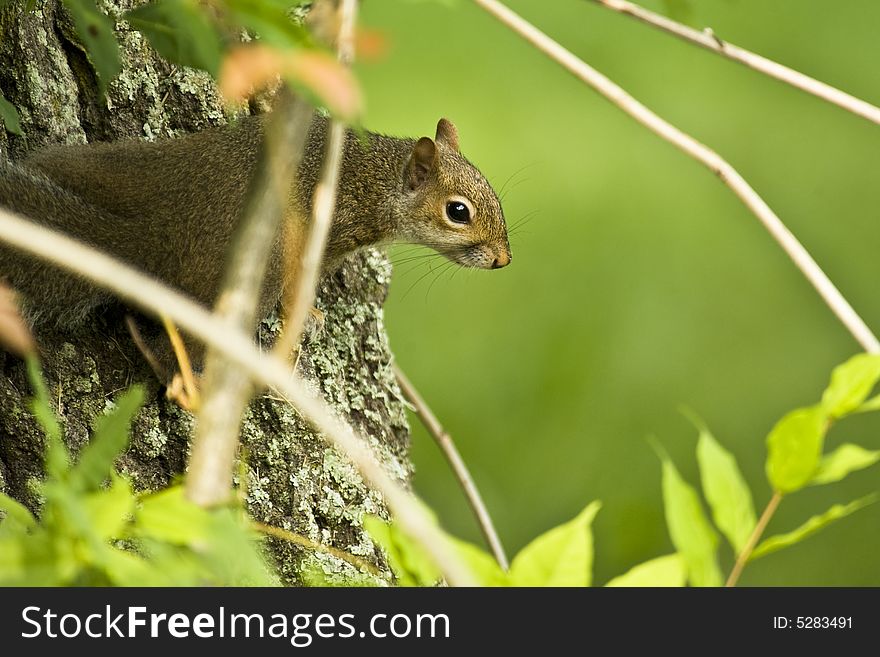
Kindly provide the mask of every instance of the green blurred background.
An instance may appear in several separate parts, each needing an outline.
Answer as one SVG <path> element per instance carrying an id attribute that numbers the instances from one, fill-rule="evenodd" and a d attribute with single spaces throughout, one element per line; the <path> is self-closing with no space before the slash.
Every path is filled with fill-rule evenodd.
<path id="1" fill-rule="evenodd" d="M 511 554 L 539 533 L 574 516 L 590 499 L 605 503 L 595 524 L 597 584 L 643 560 L 672 551 L 662 515 L 659 461 L 645 439 L 653 434 L 669 450 L 685 477 L 696 485 L 695 431 L 677 410 L 683 403 L 698 412 L 739 460 L 760 511 L 771 495 L 763 471 L 765 433 L 785 411 L 817 400 L 832 367 L 859 349 L 750 213 L 713 175 L 639 125 L 465 0 L 447 3 L 372 0 L 364 3 L 362 22 L 384 33 L 390 48 L 382 59 L 357 66 L 368 97 L 367 128 L 394 134 L 431 137 L 438 117 L 447 116 L 458 125 L 464 153 L 499 187 L 508 181 L 504 205 L 509 224 L 532 217 L 512 235 L 513 265 L 501 271 L 439 271 L 440 260 L 398 265 L 386 312 L 395 355 L 460 445 Z M 782 84 L 582 0 L 512 1 L 508 4 L 667 119 L 728 157 L 803 242 L 869 324 L 880 330 L 880 300 L 877 296 L 880 184 L 880 128 Z M 870 0 L 835 3 L 819 0 L 692 0 L 691 23 L 871 101 L 880 104 L 880 3 Z M 764 558 L 746 568 L 743 585 L 880 585 L 880 505 L 874 505 L 791 549 Z M 413 421 L 417 488 L 453 532 L 478 542 L 480 536 L 458 487 L 429 436 Z M 787 532 L 815 513 L 879 488 L 876 467 L 836 484 L 802 491 L 784 501 L 768 533 Z M 831 430 L 830 447 L 845 439 L 880 448 L 880 419 L 861 416 Z M 721 546 L 725 571 L 733 561 L 728 547 Z M 663 11 L 663 3 L 644 1 L 644 6 Z"/>

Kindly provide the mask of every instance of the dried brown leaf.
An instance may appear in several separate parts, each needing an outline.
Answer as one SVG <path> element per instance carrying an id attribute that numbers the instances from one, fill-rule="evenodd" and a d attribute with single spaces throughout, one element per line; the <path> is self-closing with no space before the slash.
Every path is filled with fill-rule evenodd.
<path id="1" fill-rule="evenodd" d="M 281 77 L 287 78 L 304 86 L 317 96 L 335 116 L 351 121 L 358 117 L 362 109 L 362 96 L 359 84 L 350 70 L 332 56 L 323 52 L 303 50 L 285 52 L 263 44 L 251 44 L 232 49 L 223 61 L 220 77 L 220 91 L 229 102 L 242 102 L 256 91 Z"/>
<path id="2" fill-rule="evenodd" d="M 0 346 L 12 353 L 24 357 L 35 354 L 36 348 L 33 338 L 20 313 L 15 292 L 4 284 L 0 283 Z"/>

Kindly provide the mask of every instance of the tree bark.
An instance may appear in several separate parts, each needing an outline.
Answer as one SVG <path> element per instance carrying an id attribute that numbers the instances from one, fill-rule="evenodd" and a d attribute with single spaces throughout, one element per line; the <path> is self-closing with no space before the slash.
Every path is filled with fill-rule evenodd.
<path id="1" fill-rule="evenodd" d="M 109 84 L 106 98 L 99 94 L 95 73 L 74 31 L 71 18 L 57 0 L 47 0 L 27 14 L 18 2 L 0 12 L 0 91 L 18 108 L 25 137 L 0 131 L 0 156 L 15 159 L 45 144 L 173 137 L 228 120 L 211 78 L 201 72 L 172 66 L 157 56 L 145 39 L 117 17 L 139 2 L 108 0 L 100 5 L 115 21 L 123 62 L 122 73 Z M 366 486 L 353 466 L 312 431 L 289 405 L 265 392 L 251 403 L 243 421 L 238 485 L 253 518 L 365 558 L 388 571 L 360 523 L 364 513 L 386 514 L 380 496 Z M 325 313 L 324 329 L 306 341 L 298 367 L 334 407 L 369 440 L 395 477 L 407 483 L 411 474 L 405 406 L 393 373 L 382 308 L 391 274 L 390 264 L 381 252 L 367 251 L 350 258 L 340 270 L 322 280 L 316 306 Z M 146 384 L 149 399 L 134 421 L 130 447 L 117 465 L 141 491 L 165 487 L 185 471 L 193 417 L 164 398 L 164 393 L 123 326 L 124 308 L 103 311 L 91 324 L 75 332 L 45 331 L 37 335 L 47 379 L 65 429 L 66 442 L 75 455 L 87 441 L 92 423 L 116 393 L 137 381 Z M 21 361 L 0 351 L 0 489 L 37 511 L 40 505 L 38 482 L 43 474 L 43 436 L 26 407 L 30 392 Z M 267 541 L 285 582 L 301 584 L 304 569 L 320 568 L 330 580 L 350 575 L 350 565 L 323 552 L 310 552 L 274 538 Z M 270 343 L 279 327 L 276 313 L 261 322 L 259 340 Z"/>

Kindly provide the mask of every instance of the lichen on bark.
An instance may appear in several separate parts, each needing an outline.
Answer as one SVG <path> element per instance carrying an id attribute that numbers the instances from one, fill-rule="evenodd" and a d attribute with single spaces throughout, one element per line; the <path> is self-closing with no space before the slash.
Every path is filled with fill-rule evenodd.
<path id="1" fill-rule="evenodd" d="M 0 91 L 19 109 L 24 137 L 0 131 L 0 157 L 16 159 L 45 144 L 128 139 L 156 140 L 194 131 L 229 120 L 213 83 L 206 74 L 169 65 L 118 16 L 133 5 L 130 0 L 113 0 L 99 4 L 115 21 L 124 67 L 102 98 L 90 62 L 76 40 L 69 17 L 57 0 L 45 0 L 27 14 L 17 2 L 0 11 Z M 361 520 L 365 513 L 386 514 L 380 495 L 367 487 L 353 465 L 315 433 L 286 402 L 265 391 L 252 402 L 242 422 L 241 463 L 235 481 L 252 515 L 261 522 L 288 529 L 314 541 L 353 553 L 379 566 L 389 579 L 387 568 L 363 529 Z M 298 365 L 304 376 L 344 418 L 367 438 L 395 478 L 407 484 L 411 474 L 405 406 L 391 369 L 391 354 L 381 313 L 392 271 L 383 253 L 371 250 L 356 255 L 322 281 L 316 306 L 325 313 L 324 329 L 307 339 Z M 37 335 L 47 379 L 65 430 L 65 439 L 74 455 L 86 444 L 94 419 L 112 403 L 113 396 L 136 381 L 147 385 L 147 403 L 134 420 L 130 447 L 117 465 L 141 491 L 163 488 L 184 473 L 194 417 L 165 399 L 162 391 L 122 324 L 125 309 L 115 306 L 96 316 L 93 322 L 74 332 L 47 330 Z M 38 482 L 42 474 L 43 437 L 26 407 L 30 393 L 22 362 L 0 350 L 0 489 L 36 510 L 40 505 Z M 269 539 L 267 543 L 285 583 L 301 584 L 303 568 L 319 568 L 330 581 L 350 575 L 351 566 L 327 553 L 310 553 L 278 539 Z M 279 324 L 273 315 L 261 323 L 259 340 L 271 343 Z"/>

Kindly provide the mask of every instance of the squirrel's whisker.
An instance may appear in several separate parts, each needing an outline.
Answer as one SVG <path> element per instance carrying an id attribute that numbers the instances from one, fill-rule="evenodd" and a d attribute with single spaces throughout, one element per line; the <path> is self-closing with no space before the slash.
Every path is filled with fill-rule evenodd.
<path id="1" fill-rule="evenodd" d="M 451 266 L 455 265 L 456 263 L 449 261 L 443 265 L 437 270 L 436 274 L 433 278 L 428 287 L 425 294 L 425 301 L 427 301 L 431 291 L 433 287 L 437 282 L 443 275 L 445 273 L 449 272 Z"/>
<path id="2" fill-rule="evenodd" d="M 510 185 L 514 178 L 526 170 L 536 165 L 538 162 L 532 162 L 521 167 L 510 175 L 501 186 L 498 193 L 501 200 L 510 191 L 507 186 Z M 527 180 L 529 178 L 524 178 L 516 182 L 516 186 Z"/>

